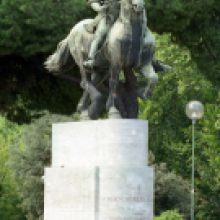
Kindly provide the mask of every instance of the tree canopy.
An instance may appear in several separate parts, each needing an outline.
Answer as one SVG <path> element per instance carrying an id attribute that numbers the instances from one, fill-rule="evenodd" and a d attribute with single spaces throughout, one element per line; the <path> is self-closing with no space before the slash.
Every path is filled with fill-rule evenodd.
<path id="1" fill-rule="evenodd" d="M 203 219 L 219 219 L 219 203 L 220 187 L 219 170 L 216 168 L 220 166 L 219 160 L 220 156 L 219 146 L 220 142 L 220 131 L 218 125 L 218 118 L 220 113 L 219 96 L 219 91 L 206 77 L 200 70 L 196 62 L 191 59 L 191 55 L 188 49 L 171 43 L 169 35 L 164 35 L 161 37 L 158 36 L 158 48 L 165 48 L 167 45 L 167 50 L 157 50 L 157 56 L 163 58 L 165 62 L 172 60 L 175 65 L 173 69 L 169 72 L 159 75 L 159 83 L 153 95 L 152 100 L 140 101 L 140 110 L 139 117 L 149 121 L 149 147 L 155 155 L 155 159 L 158 163 L 162 161 L 166 162 L 170 170 L 174 170 L 184 178 L 189 181 L 191 174 L 191 163 L 192 159 L 191 155 L 192 147 L 192 131 L 191 120 L 186 117 L 185 110 L 186 104 L 192 100 L 200 100 L 205 106 L 205 116 L 196 123 L 195 160 L 195 180 L 196 196 L 197 200 L 196 207 L 197 216 Z"/>
<path id="2" fill-rule="evenodd" d="M 70 82 L 66 83 L 48 74 L 44 68 L 43 63 L 48 55 L 54 51 L 58 42 L 64 38 L 69 32 L 72 27 L 81 19 L 94 16 L 94 12 L 88 8 L 86 0 L 63 0 L 59 1 L 53 0 L 25 1 L 27 0 L 2 0 L 0 7 L 0 86 L 0 97 L 1 111 L 5 113 L 10 120 L 16 121 L 21 123 L 30 121 L 33 116 L 33 110 L 38 110 L 47 109 L 53 113 L 69 114 L 73 113 L 80 94 L 78 69 L 73 69 L 71 73 L 76 79 L 75 83 Z M 219 87 L 219 51 L 220 39 L 219 28 L 220 5 L 219 0 L 172 0 L 168 1 L 160 0 L 146 0 L 146 8 L 149 28 L 158 34 L 171 33 L 172 41 L 188 48 L 191 53 L 191 59 L 196 62 L 200 72 L 215 86 Z M 66 100 L 65 108 L 60 100 Z"/>

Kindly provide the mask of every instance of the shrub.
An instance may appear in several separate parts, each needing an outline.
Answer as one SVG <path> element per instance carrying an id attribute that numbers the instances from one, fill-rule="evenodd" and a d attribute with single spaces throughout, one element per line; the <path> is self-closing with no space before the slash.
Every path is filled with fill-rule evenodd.
<path id="1" fill-rule="evenodd" d="M 171 209 L 171 211 L 167 211 L 163 213 L 158 217 L 155 218 L 155 220 L 181 220 L 185 219 L 183 217 L 183 215 L 180 215 L 177 210 L 172 211 Z"/>
<path id="2" fill-rule="evenodd" d="M 51 139 L 52 133 L 52 123 L 61 122 L 67 122 L 77 120 L 77 117 L 74 118 L 65 116 L 46 113 L 43 117 L 35 120 L 31 124 L 27 125 L 23 132 L 22 136 L 24 147 L 22 147 L 17 144 L 10 147 L 10 161 L 9 165 L 13 171 L 13 177 L 17 184 L 17 189 L 22 200 L 21 206 L 27 213 L 27 220 L 43 220 L 44 194 L 44 184 L 41 178 L 44 174 L 44 167 L 51 166 L 51 151 L 52 143 Z"/>
<path id="3" fill-rule="evenodd" d="M 164 211 L 177 209 L 182 214 L 188 214 L 190 209 L 190 187 L 189 183 L 179 176 L 173 171 L 169 171 L 167 168 L 165 163 L 155 164 L 154 163 L 154 156 L 152 152 L 150 150 L 149 155 L 149 161 L 150 165 L 155 167 L 155 213 L 156 215 L 160 215 Z"/>

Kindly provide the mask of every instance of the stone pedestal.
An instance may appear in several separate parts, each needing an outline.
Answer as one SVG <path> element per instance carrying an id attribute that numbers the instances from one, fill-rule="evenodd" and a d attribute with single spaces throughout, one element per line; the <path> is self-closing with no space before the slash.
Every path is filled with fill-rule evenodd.
<path id="1" fill-rule="evenodd" d="M 153 168 L 147 166 L 148 162 L 148 126 L 147 121 L 131 119 L 112 119 L 110 120 L 104 120 L 54 124 L 52 135 L 52 168 L 45 168 L 45 190 L 44 213 L 44 220 L 153 220 L 154 194 L 153 195 L 154 175 Z"/>

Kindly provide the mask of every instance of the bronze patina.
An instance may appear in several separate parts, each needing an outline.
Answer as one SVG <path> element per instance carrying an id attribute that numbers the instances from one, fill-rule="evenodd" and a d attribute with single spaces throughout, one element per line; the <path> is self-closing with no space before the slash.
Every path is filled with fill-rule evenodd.
<path id="1" fill-rule="evenodd" d="M 157 72 L 171 69 L 171 67 L 154 58 L 155 50 L 155 38 L 147 26 L 147 20 L 144 0 L 116 0 L 101 2 L 98 0 L 89 0 L 88 3 L 98 14 L 94 19 L 86 19 L 75 25 L 66 38 L 59 43 L 56 52 L 49 57 L 45 63 L 47 69 L 55 74 L 61 74 L 66 67 L 69 61 L 74 62 L 79 68 L 81 75 L 81 86 L 84 91 L 83 95 L 78 104 L 77 110 L 83 114 L 86 118 L 97 119 L 102 111 L 103 97 L 102 93 L 97 89 L 100 84 L 105 83 L 108 79 L 109 89 L 109 96 L 106 105 L 107 112 L 112 112 L 112 108 L 116 117 L 131 118 L 137 117 L 138 110 L 137 97 L 144 99 L 150 98 L 158 80 Z M 147 86 L 143 88 L 136 88 L 136 84 L 134 71 L 144 77 L 147 82 Z M 123 71 L 126 79 L 125 83 L 119 82 L 119 71 Z M 130 105 L 137 106 L 131 110 Z"/>

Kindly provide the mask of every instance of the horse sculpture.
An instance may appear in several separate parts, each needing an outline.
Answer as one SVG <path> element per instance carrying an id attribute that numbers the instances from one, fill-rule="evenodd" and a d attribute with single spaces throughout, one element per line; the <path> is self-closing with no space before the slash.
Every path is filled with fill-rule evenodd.
<path id="1" fill-rule="evenodd" d="M 78 65 L 82 77 L 81 86 L 84 90 L 83 95 L 78 104 L 77 109 L 80 112 L 87 111 L 90 119 L 98 119 L 102 109 L 103 96 L 97 89 L 97 85 L 101 83 L 106 79 L 109 79 L 109 96 L 106 105 L 107 112 L 114 108 L 120 118 L 120 114 L 115 107 L 115 103 L 117 99 L 117 89 L 119 82 L 119 74 L 121 70 L 130 69 L 132 72 L 132 69 L 144 76 L 148 80 L 148 85 L 144 88 L 138 89 L 137 94 L 142 98 L 146 99 L 150 97 L 155 86 L 158 80 L 158 76 L 155 72 L 155 65 L 158 64 L 154 57 L 155 49 L 155 39 L 153 35 L 147 27 L 142 24 L 145 17 L 145 7 L 144 0 L 121 0 L 121 5 L 118 19 L 111 28 L 103 45 L 97 53 L 95 59 L 95 67 L 92 69 L 87 69 L 83 66 L 83 62 L 88 56 L 89 49 L 94 36 L 92 33 L 87 32 L 83 25 L 88 24 L 93 20 L 89 19 L 81 21 L 77 24 L 73 28 L 65 39 L 59 43 L 57 50 L 54 54 L 49 57 L 45 63 L 47 69 L 51 72 L 58 74 L 64 70 L 69 62 L 69 61 Z M 166 65 L 162 66 L 159 65 L 159 69 L 163 70 L 170 69 L 170 67 Z"/>

